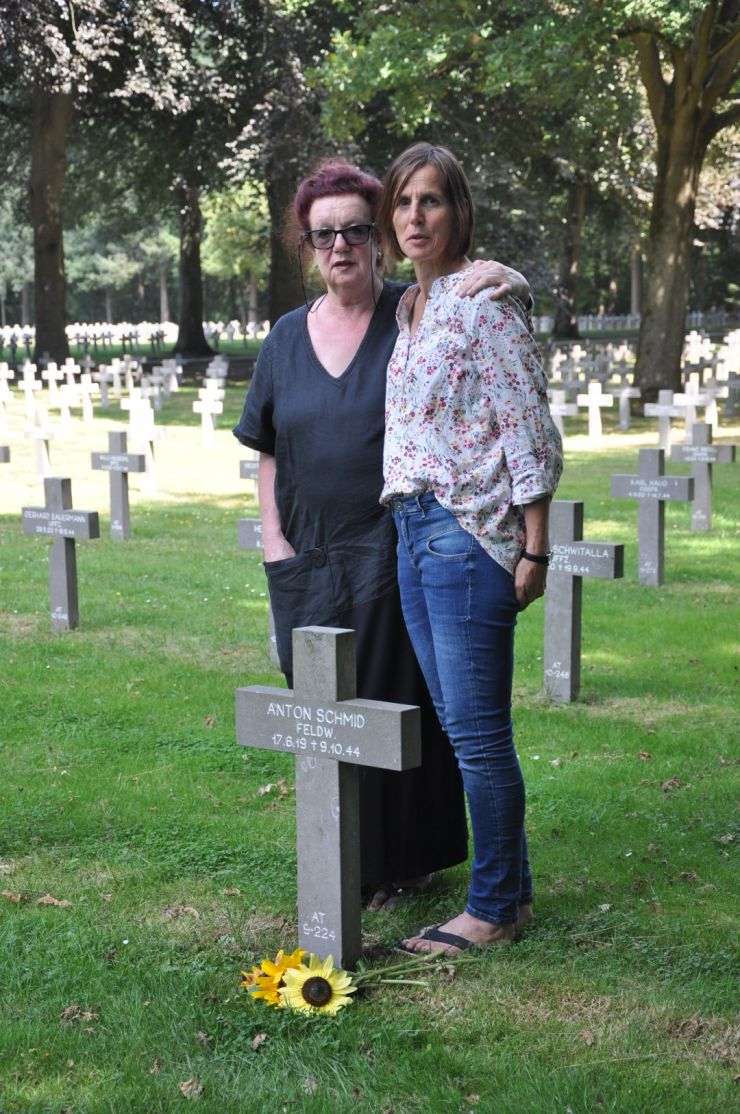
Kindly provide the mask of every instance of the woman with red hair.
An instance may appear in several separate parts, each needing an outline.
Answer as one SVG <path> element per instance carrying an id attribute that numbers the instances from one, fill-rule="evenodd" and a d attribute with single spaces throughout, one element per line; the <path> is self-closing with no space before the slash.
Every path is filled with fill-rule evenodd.
<path id="1" fill-rule="evenodd" d="M 329 160 L 299 186 L 294 205 L 301 267 L 309 258 L 326 286 L 324 295 L 279 319 L 265 339 L 235 437 L 260 453 L 258 486 L 267 574 L 281 668 L 292 685 L 292 629 L 310 624 L 348 628 L 356 631 L 358 696 L 422 706 L 422 766 L 402 774 L 361 768 L 361 855 L 363 884 L 374 908 L 396 904 L 399 889 L 420 884 L 432 873 L 467 859 L 467 833 L 462 785 L 453 754 L 439 726 L 403 622 L 396 579 L 394 526 L 388 509 L 381 505 L 386 368 L 397 337 L 396 308 L 406 286 L 382 279 L 382 254 L 374 223 L 382 188 L 379 180 L 340 160 Z M 528 297 L 528 284 L 519 274 L 494 262 L 476 266 L 459 292 L 465 296 L 493 286 L 493 297 L 513 291 Z"/>

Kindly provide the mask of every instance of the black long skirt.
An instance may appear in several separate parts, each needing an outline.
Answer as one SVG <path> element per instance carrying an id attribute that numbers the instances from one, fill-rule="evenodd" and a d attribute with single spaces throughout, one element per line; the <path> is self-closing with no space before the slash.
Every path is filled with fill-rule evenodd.
<path id="1" fill-rule="evenodd" d="M 421 706 L 422 740 L 422 765 L 412 770 L 397 772 L 361 768 L 360 773 L 361 837 L 361 871 L 363 886 L 410 879 L 446 868 L 467 860 L 468 842 L 463 785 L 451 745 L 441 729 L 403 621 L 398 590 L 339 614 L 336 625 L 356 630 L 358 697 Z"/>

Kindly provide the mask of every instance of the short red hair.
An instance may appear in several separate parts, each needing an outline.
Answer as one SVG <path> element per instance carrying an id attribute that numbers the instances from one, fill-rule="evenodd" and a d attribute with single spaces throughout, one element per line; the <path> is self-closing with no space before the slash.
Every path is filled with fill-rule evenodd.
<path id="1" fill-rule="evenodd" d="M 358 194 L 370 205 L 371 216 L 374 221 L 379 206 L 382 186 L 378 179 L 339 159 L 333 158 L 320 163 L 312 173 L 302 182 L 297 191 L 294 203 L 294 213 L 299 229 L 309 231 L 309 213 L 314 202 L 318 199 L 331 196 Z"/>

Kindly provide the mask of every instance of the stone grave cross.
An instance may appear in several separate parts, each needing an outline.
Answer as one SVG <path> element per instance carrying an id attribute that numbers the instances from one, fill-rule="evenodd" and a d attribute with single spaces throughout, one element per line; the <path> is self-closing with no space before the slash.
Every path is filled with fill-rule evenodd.
<path id="1" fill-rule="evenodd" d="M 0 463 L 10 463 L 10 450 L 9 446 L 4 446 L 0 445 Z"/>
<path id="2" fill-rule="evenodd" d="M 690 462 L 692 466 L 692 476 L 694 484 L 691 525 L 694 532 L 706 532 L 711 530 L 712 502 L 712 464 L 717 463 L 735 463 L 735 445 L 712 445 L 712 432 L 710 423 L 697 423 L 692 426 L 692 441 L 689 445 L 672 446 L 671 459 L 675 461 Z"/>
<path id="3" fill-rule="evenodd" d="M 549 390 L 548 394 L 550 401 L 549 408 L 550 414 L 556 427 L 562 439 L 565 435 L 563 417 L 576 417 L 579 409 L 576 403 L 568 402 L 568 391 L 556 387 Z"/>
<path id="4" fill-rule="evenodd" d="M 631 386 L 627 383 L 622 383 L 619 387 L 609 388 L 609 394 L 618 400 L 619 410 L 619 425 L 620 431 L 625 432 L 629 431 L 630 427 L 630 409 L 631 399 L 641 398 L 641 392 L 640 388 Z"/>
<path id="5" fill-rule="evenodd" d="M 674 396 L 672 391 L 668 389 L 658 390 L 658 403 L 646 403 L 644 407 L 645 417 L 658 417 L 659 448 L 664 451 L 670 451 L 671 427 L 671 418 L 680 417 L 682 413 L 681 407 L 675 406 L 673 400 Z"/>
<path id="6" fill-rule="evenodd" d="M 639 503 L 638 526 L 638 583 L 650 586 L 661 586 L 664 576 L 665 501 L 689 501 L 693 499 L 694 481 L 690 477 L 664 476 L 664 453 L 662 449 L 646 449 L 639 450 L 639 475 L 612 475 L 611 496 L 637 499 Z"/>
<path id="7" fill-rule="evenodd" d="M 582 604 L 582 577 L 614 579 L 623 577 L 624 545 L 583 540 L 584 503 L 577 501 L 556 500 L 551 503 L 549 526 L 552 552 L 548 572 L 545 597 L 544 666 L 544 686 L 553 701 L 566 703 L 576 700 L 580 689 Z"/>
<path id="8" fill-rule="evenodd" d="M 98 513 L 72 509 L 71 479 L 48 476 L 44 481 L 46 506 L 42 507 L 27 507 L 22 509 L 23 531 L 28 534 L 54 537 L 49 558 L 49 579 L 52 627 L 56 630 L 70 630 L 76 628 L 79 622 L 78 590 L 75 545 L 76 539 L 95 539 L 100 537 Z"/>
<path id="9" fill-rule="evenodd" d="M 205 378 L 205 386 L 198 391 L 199 398 L 192 405 L 193 412 L 201 415 L 201 442 L 207 448 L 213 444 L 216 425 L 216 416 L 223 413 L 225 391 L 221 388 L 219 379 Z"/>
<path id="10" fill-rule="evenodd" d="M 577 394 L 576 402 L 579 407 L 588 407 L 588 439 L 591 444 L 599 443 L 602 436 L 601 408 L 613 408 L 614 400 L 610 394 L 604 394 L 600 380 L 590 380 L 586 393 Z"/>
<path id="11" fill-rule="evenodd" d="M 127 436 L 125 432 L 108 431 L 109 448 L 107 453 L 93 452 L 91 460 L 93 470 L 104 470 L 109 472 L 110 488 L 110 535 L 112 539 L 123 540 L 130 538 L 131 534 L 128 481 L 128 472 L 145 472 L 146 463 L 144 454 L 127 453 Z"/>
<path id="12" fill-rule="evenodd" d="M 237 521 L 238 545 L 240 549 L 263 552 L 264 550 L 261 520 L 253 518 L 244 518 Z M 274 618 L 271 606 L 268 599 L 268 621 L 270 658 L 274 665 L 281 666 L 278 654 Z M 240 464 L 252 463 L 243 460 Z"/>
<path id="13" fill-rule="evenodd" d="M 236 690 L 237 744 L 296 755 L 296 812 L 298 883 L 298 945 L 324 958 L 331 954 L 341 967 L 354 966 L 362 951 L 361 924 L 359 803 L 359 766 L 366 766 L 401 771 L 421 764 L 420 712 L 417 707 L 356 698 L 355 632 L 332 628 L 308 627 L 293 631 L 294 690 L 251 686 Z"/>

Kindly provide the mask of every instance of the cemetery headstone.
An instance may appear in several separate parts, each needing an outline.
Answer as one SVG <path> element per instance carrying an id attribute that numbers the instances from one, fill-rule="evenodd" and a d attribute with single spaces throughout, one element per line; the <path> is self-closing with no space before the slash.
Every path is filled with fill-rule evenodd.
<path id="1" fill-rule="evenodd" d="M 259 461 L 256 457 L 255 459 L 245 459 L 240 461 L 240 478 L 247 480 L 256 480 L 258 476 Z"/>
<path id="2" fill-rule="evenodd" d="M 59 386 L 61 382 L 65 377 L 65 372 L 58 368 L 57 363 L 53 361 L 47 361 L 44 371 L 41 374 L 41 378 L 46 382 L 49 407 L 56 409 L 59 405 Z"/>
<path id="3" fill-rule="evenodd" d="M 735 445 L 712 445 L 712 430 L 710 424 L 696 422 L 692 430 L 692 441 L 690 445 L 673 446 L 671 453 L 671 460 L 691 463 L 694 486 L 692 505 L 692 532 L 706 532 L 711 530 L 712 518 L 712 466 L 716 463 L 735 463 Z"/>
<path id="4" fill-rule="evenodd" d="M 578 407 L 576 403 L 567 402 L 568 393 L 565 389 L 554 388 L 547 391 L 550 399 L 549 410 L 555 425 L 562 438 L 565 434 L 563 418 L 567 416 L 574 417 L 578 415 Z"/>
<path id="5" fill-rule="evenodd" d="M 207 447 L 212 445 L 216 426 L 215 417 L 223 412 L 225 393 L 221 388 L 218 380 L 206 379 L 206 386 L 198 390 L 199 399 L 193 403 L 192 409 L 194 413 L 201 415 L 201 428 L 202 444 Z"/>
<path id="6" fill-rule="evenodd" d="M 54 433 L 48 421 L 48 416 L 45 408 L 39 406 L 34 416 L 33 424 L 26 427 L 24 436 L 33 440 L 35 444 L 36 468 L 37 476 L 41 479 L 49 476 L 51 471 L 49 449 L 49 441 L 54 438 Z"/>
<path id="7" fill-rule="evenodd" d="M 330 953 L 341 966 L 354 966 L 362 951 L 360 877 L 359 766 L 401 771 L 421 764 L 420 713 L 417 707 L 356 698 L 355 632 L 330 628 L 307 627 L 293 631 L 294 690 L 253 686 L 238 689 L 236 695 L 237 744 L 296 755 L 296 821 L 298 876 L 298 945 L 325 959 Z"/>
<path id="8" fill-rule="evenodd" d="M 619 410 L 619 423 L 620 431 L 625 432 L 629 431 L 630 425 L 630 410 L 631 400 L 637 398 L 641 398 L 641 389 L 634 387 L 630 387 L 626 382 L 618 387 L 609 389 L 609 394 L 618 400 Z"/>
<path id="9" fill-rule="evenodd" d="M 680 407 L 674 405 L 673 400 L 674 396 L 671 390 L 664 389 L 658 391 L 658 403 L 646 403 L 644 407 L 645 417 L 658 417 L 659 448 L 665 452 L 670 451 L 671 429 L 671 418 L 682 416 Z"/>
<path id="10" fill-rule="evenodd" d="M 250 551 L 264 551 L 262 532 L 262 524 L 260 520 L 252 518 L 244 518 L 237 521 L 238 548 Z M 279 667 L 280 663 L 278 654 L 274 618 L 271 606 L 268 598 L 268 632 L 270 656 L 272 663 Z"/>
<path id="11" fill-rule="evenodd" d="M 109 446 L 107 453 L 96 452 L 92 453 L 92 469 L 109 471 L 110 491 L 110 535 L 113 540 L 124 540 L 130 538 L 131 533 L 128 480 L 129 472 L 144 472 L 146 467 L 145 455 L 141 454 L 132 454 L 127 452 L 127 436 L 125 432 L 110 431 L 108 436 Z"/>
<path id="12" fill-rule="evenodd" d="M 554 500 L 550 509 L 550 531 L 551 553 L 545 597 L 544 669 L 544 688 L 555 702 L 573 702 L 580 691 L 581 665 L 582 595 L 582 577 L 615 579 L 623 577 L 624 559 L 624 545 L 583 539 L 584 503 L 576 501 Z"/>
<path id="13" fill-rule="evenodd" d="M 696 373 L 692 373 L 689 380 L 685 385 L 683 393 L 674 394 L 673 403 L 683 412 L 685 428 L 685 443 L 690 444 L 692 440 L 692 432 L 693 426 L 697 420 L 697 408 L 703 408 L 706 420 L 716 427 L 717 422 L 716 407 L 716 402 L 709 393 L 702 389 L 699 377 Z"/>
<path id="14" fill-rule="evenodd" d="M 49 560 L 49 582 L 52 626 L 56 630 L 74 630 L 79 623 L 78 587 L 75 545 L 77 539 L 94 539 L 100 536 L 98 513 L 72 509 L 71 479 L 48 476 L 44 482 L 46 506 L 22 508 L 23 531 L 28 534 L 53 537 Z"/>
<path id="15" fill-rule="evenodd" d="M 612 408 L 615 399 L 609 394 L 603 394 L 601 381 L 591 379 L 586 393 L 577 394 L 576 401 L 578 406 L 588 408 L 588 439 L 591 444 L 597 444 L 602 439 L 602 429 L 601 408 Z"/>
<path id="16" fill-rule="evenodd" d="M 664 476 L 664 453 L 662 449 L 641 449 L 639 453 L 639 464 L 638 475 L 612 475 L 611 496 L 637 499 L 639 507 L 638 520 L 638 582 L 650 586 L 660 586 L 664 579 L 665 520 L 665 501 L 690 501 L 693 497 L 694 485 L 693 478 Z"/>
<path id="17" fill-rule="evenodd" d="M 10 448 L 7 446 L 0 446 L 0 463 L 10 463 Z"/>

